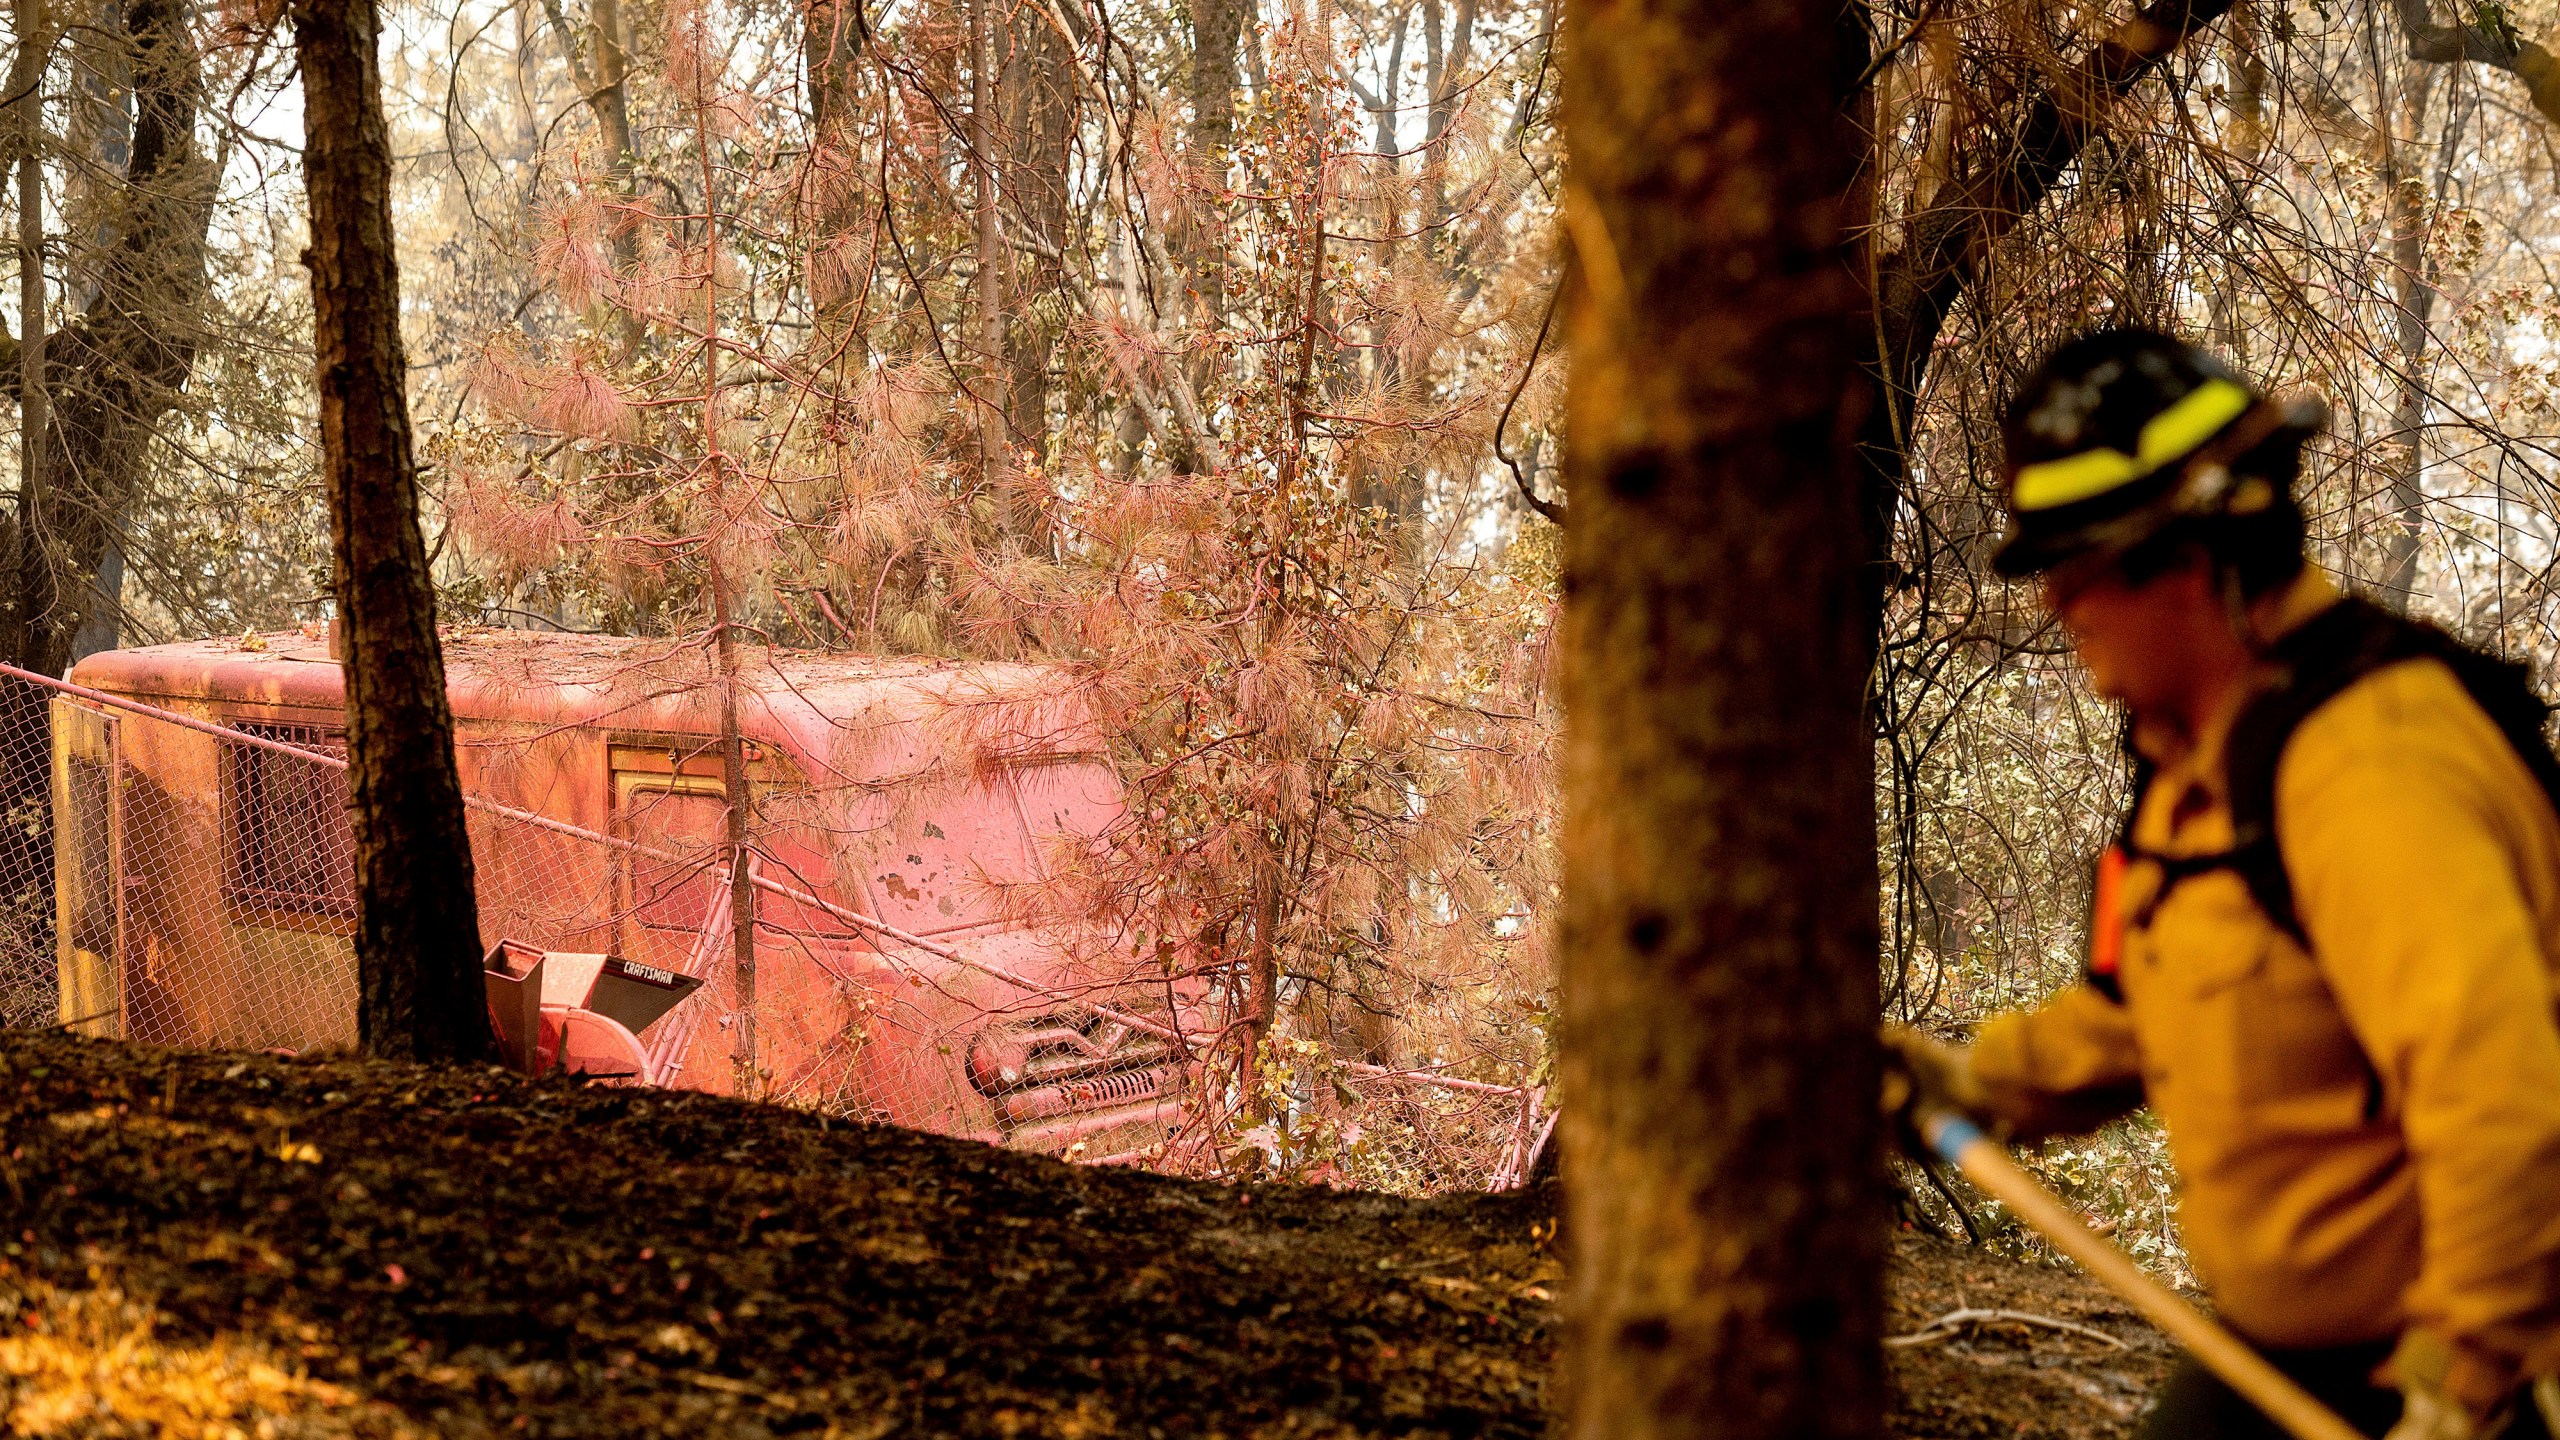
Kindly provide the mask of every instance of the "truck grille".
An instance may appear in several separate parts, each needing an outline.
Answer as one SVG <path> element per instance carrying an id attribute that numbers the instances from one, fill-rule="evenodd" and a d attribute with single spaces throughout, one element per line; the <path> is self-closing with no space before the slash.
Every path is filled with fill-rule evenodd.
<path id="1" fill-rule="evenodd" d="M 967 1072 L 974 1087 L 989 1098 L 1008 1129 L 1045 1122 L 1157 1100 L 1177 1087 L 1169 1042 L 1104 1017 L 1064 1012 L 1023 1021 L 991 1023 L 980 1031 L 968 1054 Z"/>

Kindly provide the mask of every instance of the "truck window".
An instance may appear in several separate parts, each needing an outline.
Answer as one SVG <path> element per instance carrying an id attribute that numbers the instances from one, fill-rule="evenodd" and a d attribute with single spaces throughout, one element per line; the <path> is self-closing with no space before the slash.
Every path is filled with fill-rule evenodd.
<path id="1" fill-rule="evenodd" d="M 225 744 L 221 770 L 225 899 L 237 908 L 350 922 L 356 914 L 348 777 L 344 769 L 253 746 Z M 346 753 L 342 732 L 303 726 L 239 724 L 232 727 L 246 734 L 340 757 Z"/>
<path id="2" fill-rule="evenodd" d="M 703 925 L 725 862 L 727 804 L 722 783 L 717 777 L 620 777 L 618 802 L 625 836 L 664 855 L 643 854 L 630 858 L 630 903 L 633 920 L 642 927 L 691 933 Z"/>

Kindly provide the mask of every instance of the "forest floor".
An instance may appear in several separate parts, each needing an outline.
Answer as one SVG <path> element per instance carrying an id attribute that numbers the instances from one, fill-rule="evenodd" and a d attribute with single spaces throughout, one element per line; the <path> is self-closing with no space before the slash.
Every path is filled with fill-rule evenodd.
<path id="1" fill-rule="evenodd" d="M 14 1434 L 268 1436 L 1530 1436 L 1545 1433 L 1560 1270 L 1550 1198 L 1534 1194 L 1413 1200 L 1283 1185 L 1229 1187 L 1064 1164 L 934 1137 L 705 1097 L 360 1062 L 171 1052 L 20 1032 L 0 1043 L 0 1427 Z M 1906 1235 L 1894 1283 L 1891 1329 L 1910 1333 L 1959 1308 L 2017 1310 L 2123 1337 L 2130 1350 L 2048 1325 L 1988 1322 L 1895 1350 L 1898 1435 L 2093 1438 L 2123 1434 L 2168 1355 L 2162 1342 L 2078 1277 Z"/>

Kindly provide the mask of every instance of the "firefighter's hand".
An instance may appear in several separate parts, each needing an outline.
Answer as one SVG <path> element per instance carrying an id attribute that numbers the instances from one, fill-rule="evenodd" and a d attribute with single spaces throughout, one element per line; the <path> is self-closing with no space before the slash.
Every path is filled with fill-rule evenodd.
<path id="1" fill-rule="evenodd" d="M 1972 1070 L 1969 1053 L 1907 1027 L 1887 1024 L 1879 1035 L 1885 1050 L 1883 1105 L 1895 1123 L 1900 1142 L 1915 1154 L 1927 1154 L 1927 1146 L 1918 1133 L 1921 1119 L 1932 1112 L 1951 1110 L 1980 1122 L 1986 1118 L 1987 1096 Z"/>
<path id="2" fill-rule="evenodd" d="M 2518 1397 L 2519 1382 L 2512 1363 L 2488 1356 L 2425 1328 L 2409 1329 L 2374 1378 L 2399 1389 L 2404 1397 L 2403 1414 L 2385 1440 L 2489 1440 L 2507 1427 L 2514 1399 L 2533 1404 L 2533 1396 Z"/>

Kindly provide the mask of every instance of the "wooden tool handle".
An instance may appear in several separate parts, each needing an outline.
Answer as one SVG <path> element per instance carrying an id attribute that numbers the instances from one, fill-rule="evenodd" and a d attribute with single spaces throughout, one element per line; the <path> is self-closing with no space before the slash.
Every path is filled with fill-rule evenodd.
<path id="1" fill-rule="evenodd" d="M 2298 1440 L 2369 1440 L 2239 1338 L 2142 1272 L 2126 1255 L 2092 1231 L 1967 1118 L 1942 1110 L 1923 1119 L 1922 1131 L 1929 1144 L 1984 1191 L 2000 1201 L 2181 1344 L 2216 1375 Z"/>

